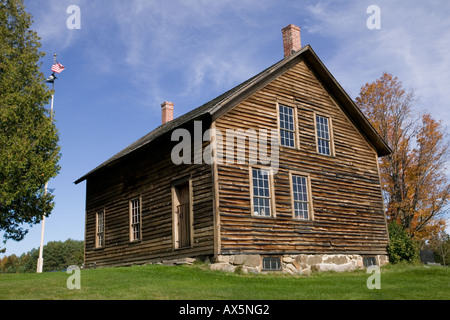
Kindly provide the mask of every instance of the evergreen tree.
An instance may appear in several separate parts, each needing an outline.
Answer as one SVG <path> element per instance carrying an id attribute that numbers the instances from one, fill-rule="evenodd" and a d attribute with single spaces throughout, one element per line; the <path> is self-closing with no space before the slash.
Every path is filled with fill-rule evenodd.
<path id="1" fill-rule="evenodd" d="M 30 29 L 32 22 L 31 15 L 27 13 L 22 0 L 0 0 L 0 232 L 3 232 L 4 240 L 10 239 L 21 241 L 28 231 L 23 224 L 33 225 L 40 222 L 44 214 L 48 215 L 53 209 L 53 196 L 51 192 L 45 193 L 44 188 L 46 182 L 57 175 L 59 168 L 60 149 L 58 145 L 58 135 L 49 112 L 45 107 L 50 102 L 51 92 L 44 83 L 45 77 L 40 71 L 41 62 L 39 60 L 46 54 L 40 51 L 40 39 L 35 32 Z"/>
<path id="2" fill-rule="evenodd" d="M 66 269 L 71 265 L 75 265 L 81 267 L 84 261 L 84 242 L 78 240 L 68 239 L 64 242 L 58 241 L 49 241 L 44 247 L 44 272 L 53 271 L 60 271 Z M 18 257 L 17 255 L 13 254 L 9 256 L 4 256 L 0 261 L 0 273 L 36 273 L 36 264 L 39 254 L 39 248 L 35 248 L 27 252 L 22 254 Z"/>

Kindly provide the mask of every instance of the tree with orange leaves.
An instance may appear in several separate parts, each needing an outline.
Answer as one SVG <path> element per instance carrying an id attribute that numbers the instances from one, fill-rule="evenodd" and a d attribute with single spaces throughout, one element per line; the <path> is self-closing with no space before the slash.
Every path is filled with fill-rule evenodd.
<path id="1" fill-rule="evenodd" d="M 413 107 L 417 101 L 412 90 L 406 92 L 398 78 L 384 72 L 379 79 L 362 87 L 359 95 L 356 99 L 356 103 L 369 119 L 375 128 L 392 149 L 392 153 L 380 159 L 380 172 L 388 219 L 397 222 L 417 240 L 424 240 L 429 239 L 445 228 L 445 221 L 444 217 L 450 197 L 450 185 L 446 176 L 445 167 L 449 159 L 450 149 L 442 123 L 433 119 L 429 113 L 422 114 Z"/>

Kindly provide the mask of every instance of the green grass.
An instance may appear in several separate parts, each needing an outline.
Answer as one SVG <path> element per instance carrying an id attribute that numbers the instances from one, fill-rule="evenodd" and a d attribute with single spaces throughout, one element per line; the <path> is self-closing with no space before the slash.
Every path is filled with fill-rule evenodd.
<path id="1" fill-rule="evenodd" d="M 38 274 L 0 274 L 0 299 L 26 300 L 31 299 L 101 299 L 108 300 L 112 299 L 193 300 L 265 300 L 342 299 L 365 300 L 393 299 L 450 300 L 450 268 L 436 266 L 410 265 L 391 265 L 381 268 L 381 289 L 367 289 L 366 282 L 369 276 L 364 270 L 340 273 L 328 272 L 314 273 L 309 276 L 298 276 L 278 274 L 241 274 L 212 271 L 201 263 L 189 266 L 170 266 L 157 265 L 81 270 L 81 289 L 69 290 L 66 285 L 67 280 L 70 275 L 64 272 L 57 272 Z"/>

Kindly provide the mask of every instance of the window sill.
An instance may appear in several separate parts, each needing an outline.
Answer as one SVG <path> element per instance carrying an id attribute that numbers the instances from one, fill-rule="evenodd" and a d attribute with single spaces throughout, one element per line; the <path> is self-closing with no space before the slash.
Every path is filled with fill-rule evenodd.
<path id="1" fill-rule="evenodd" d="M 251 216 L 255 218 L 262 219 L 276 219 L 276 215 L 275 217 L 273 216 L 268 216 L 258 215 L 252 214 Z"/>
<path id="2" fill-rule="evenodd" d="M 305 219 L 293 217 L 291 218 L 295 221 L 304 222 L 312 222 L 315 220 L 311 219 Z"/>
<path id="3" fill-rule="evenodd" d="M 280 150 L 284 149 L 284 148 L 292 150 L 300 151 L 300 148 L 295 146 L 293 147 L 282 145 L 280 143 L 279 148 L 280 146 Z"/>
<path id="4" fill-rule="evenodd" d="M 187 246 L 174 248 L 175 251 L 187 249 L 191 249 L 194 247 L 191 245 L 189 246 Z"/>
<path id="5" fill-rule="evenodd" d="M 285 271 L 282 269 L 261 269 L 261 272 L 268 273 L 275 273 Z"/>
<path id="6" fill-rule="evenodd" d="M 317 155 L 330 158 L 336 158 L 336 155 L 335 154 L 331 154 L 327 155 L 329 154 L 324 154 L 317 152 L 316 153 Z"/>

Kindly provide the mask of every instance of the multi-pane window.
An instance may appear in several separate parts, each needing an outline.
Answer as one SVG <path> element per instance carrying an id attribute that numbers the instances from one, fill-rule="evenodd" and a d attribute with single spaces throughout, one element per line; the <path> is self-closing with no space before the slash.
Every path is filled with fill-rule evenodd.
<path id="1" fill-rule="evenodd" d="M 141 236 L 141 215 L 140 200 L 138 197 L 137 199 L 131 200 L 130 203 L 130 237 L 131 241 L 138 240 L 140 240 Z"/>
<path id="2" fill-rule="evenodd" d="M 316 127 L 317 137 L 318 151 L 320 154 L 327 155 L 331 155 L 331 149 L 330 144 L 331 146 L 330 131 L 329 120 L 328 118 L 317 115 L 316 116 Z"/>
<path id="3" fill-rule="evenodd" d="M 279 110 L 280 142 L 282 146 L 295 147 L 295 134 L 294 113 L 294 109 L 290 107 L 282 106 L 284 105 L 279 105 Z"/>
<path id="4" fill-rule="evenodd" d="M 96 212 L 96 247 L 103 247 L 104 245 L 104 210 L 99 210 L 101 211 Z"/>
<path id="5" fill-rule="evenodd" d="M 253 188 L 253 214 L 261 216 L 271 216 L 270 200 L 271 201 L 270 193 L 269 176 L 269 172 L 266 170 L 257 169 L 253 168 L 252 170 Z"/>
<path id="6" fill-rule="evenodd" d="M 307 177 L 303 176 L 296 175 L 292 175 L 292 188 L 294 211 L 294 217 L 300 219 L 309 219 L 309 210 L 310 212 L 309 203 L 308 187 L 307 183 L 308 183 Z"/>
<path id="7" fill-rule="evenodd" d="M 263 257 L 262 260 L 262 264 L 263 270 L 270 271 L 277 271 L 282 270 L 281 263 L 281 258 L 279 257 Z"/>
<path id="8" fill-rule="evenodd" d="M 366 268 L 371 266 L 374 265 L 374 266 L 377 265 L 376 260 L 377 259 L 373 256 L 366 256 L 368 257 L 363 257 L 363 264 L 365 268 L 366 266 Z"/>

